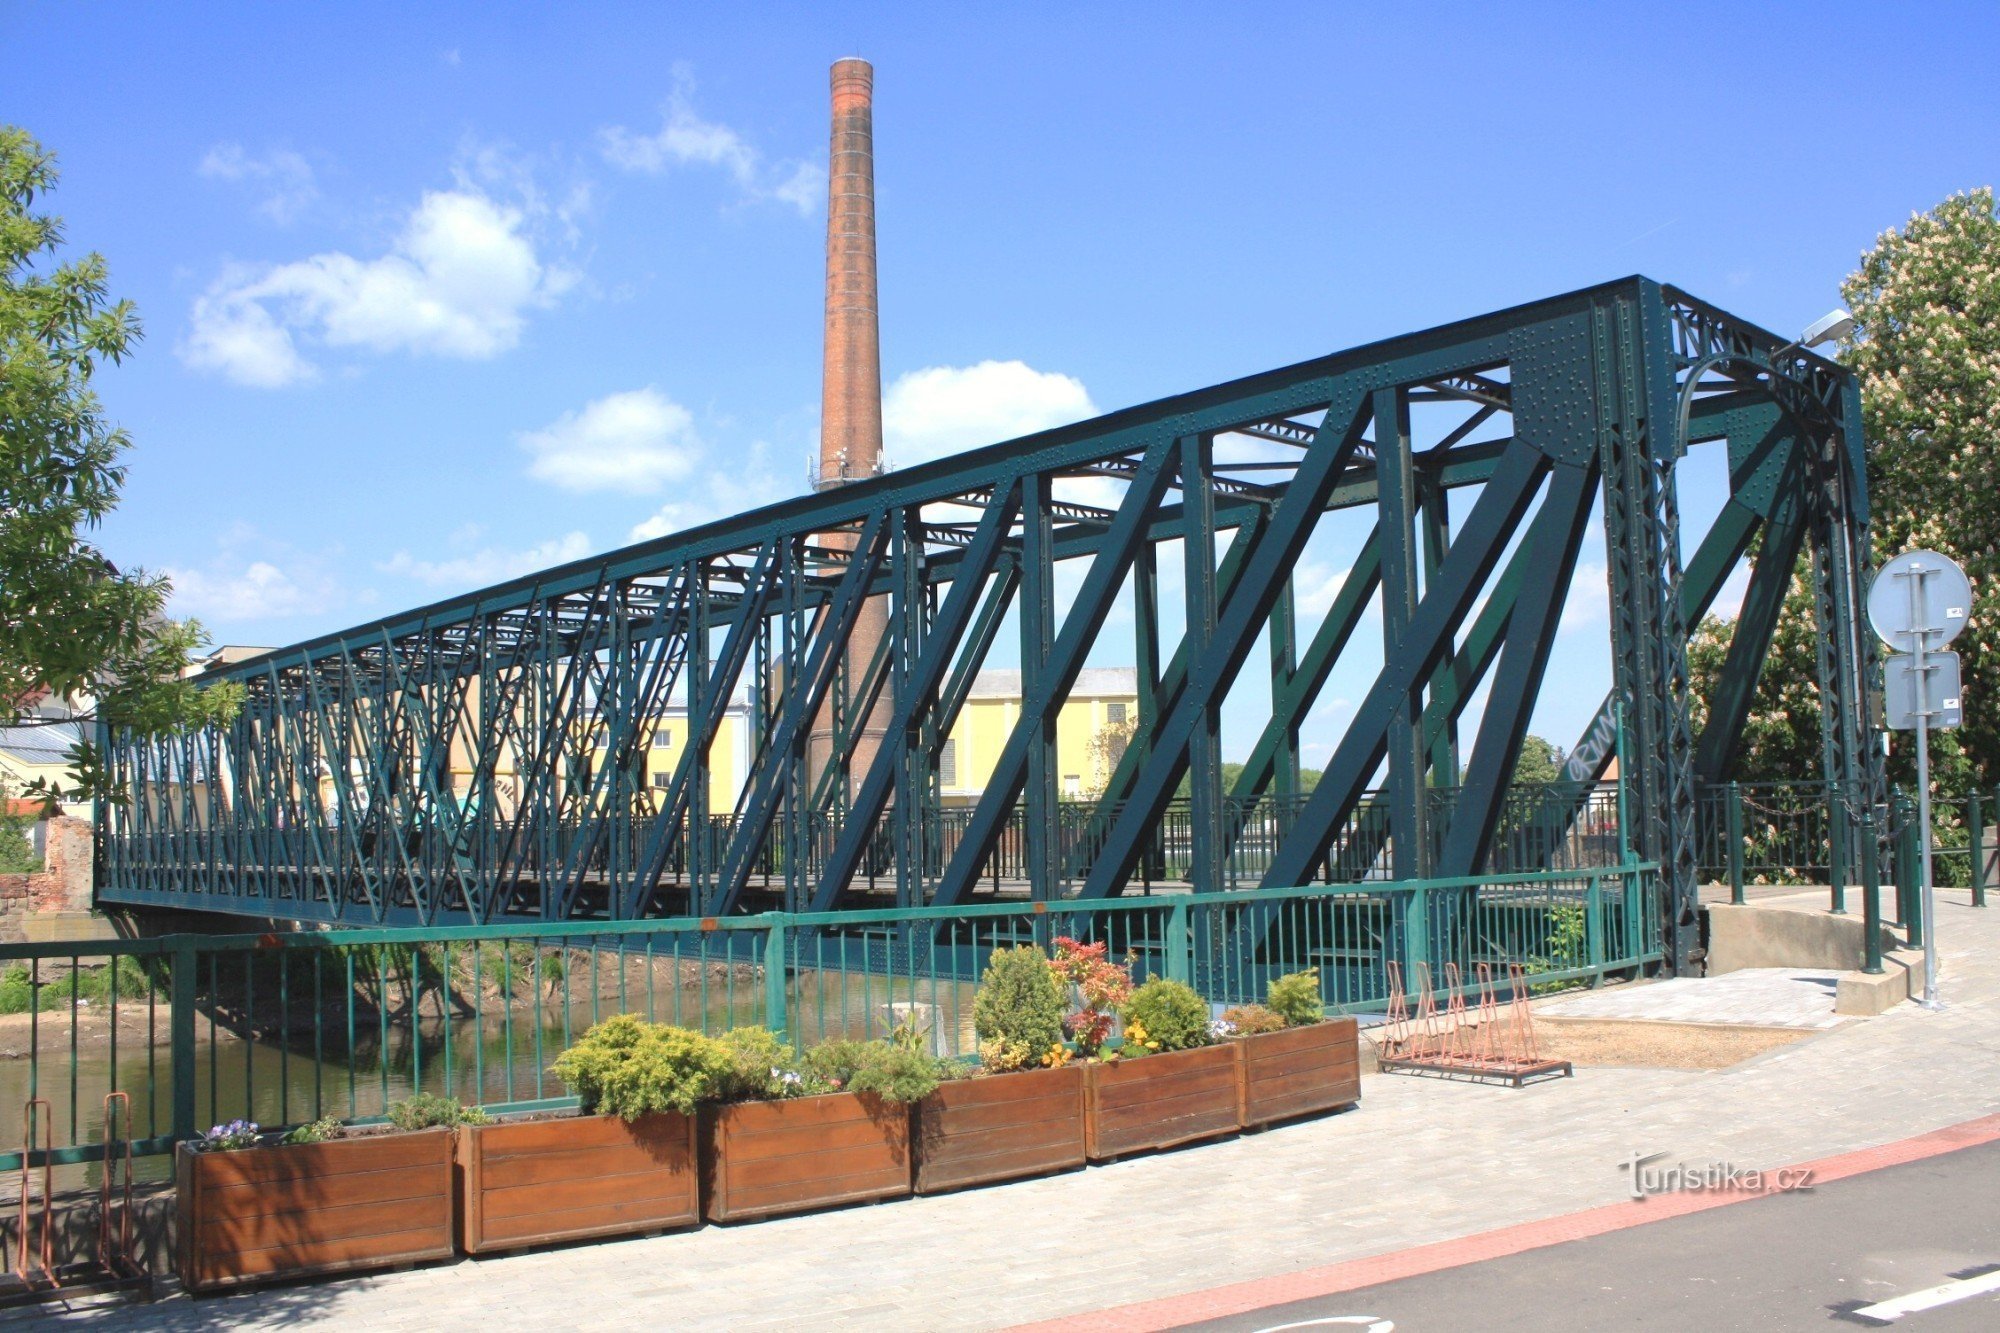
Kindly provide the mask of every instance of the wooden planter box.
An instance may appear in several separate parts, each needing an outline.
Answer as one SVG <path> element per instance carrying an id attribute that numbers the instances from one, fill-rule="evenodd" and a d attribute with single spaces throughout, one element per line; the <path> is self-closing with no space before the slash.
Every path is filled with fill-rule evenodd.
<path id="1" fill-rule="evenodd" d="M 914 1106 L 916 1193 L 927 1194 L 1080 1167 L 1085 1163 L 1085 1065 L 1071 1066 L 951 1081 Z"/>
<path id="2" fill-rule="evenodd" d="M 910 1107 L 859 1093 L 836 1093 L 785 1101 L 739 1103 L 705 1110 L 702 1167 L 707 1183 L 705 1216 L 712 1221 L 733 1221 L 849 1203 L 907 1196 L 911 1191 Z"/>
<path id="3" fill-rule="evenodd" d="M 470 1255 L 578 1239 L 631 1234 L 695 1225 L 701 1220 L 695 1119 L 677 1114 L 657 1114 L 632 1123 L 607 1115 L 493 1124 L 461 1129 L 457 1150 L 460 1246 Z"/>
<path id="4" fill-rule="evenodd" d="M 1230 1133 L 1238 1129 L 1239 1043 L 1228 1043 L 1087 1066 L 1087 1154 L 1092 1161 L 1099 1161 Z"/>
<path id="5" fill-rule="evenodd" d="M 196 1293 L 256 1282 L 453 1258 L 452 1132 L 439 1129 L 229 1152 L 196 1152 L 184 1144 L 177 1155 L 178 1267 L 184 1286 Z"/>
<path id="6" fill-rule="evenodd" d="M 1247 1128 L 1351 1105 L 1360 1099 L 1357 1024 L 1352 1017 L 1343 1017 L 1274 1032 L 1241 1037 L 1235 1043 L 1240 1046 L 1240 1121 Z"/>

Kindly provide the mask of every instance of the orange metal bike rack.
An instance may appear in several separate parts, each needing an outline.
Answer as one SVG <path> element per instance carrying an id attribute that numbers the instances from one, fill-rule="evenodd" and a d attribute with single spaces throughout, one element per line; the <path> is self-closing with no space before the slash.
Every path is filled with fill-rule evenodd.
<path id="1" fill-rule="evenodd" d="M 132 1113 L 130 1095 L 122 1091 L 113 1091 L 104 1097 L 103 1120 L 103 1166 L 100 1187 L 98 1262 L 108 1272 L 119 1278 L 135 1280 L 144 1277 L 133 1250 L 133 1157 L 131 1139 Z M 116 1227 L 112 1223 L 114 1192 L 114 1163 L 118 1164 L 122 1199 Z M 115 1116 L 122 1116 L 122 1133 L 114 1134 Z"/>
<path id="2" fill-rule="evenodd" d="M 52 1234 L 53 1112 L 49 1099 L 37 1096 L 28 1099 L 24 1105 L 19 1221 L 20 1230 L 16 1273 L 33 1290 L 37 1281 L 36 1270 L 51 1289 L 61 1285 L 54 1271 Z M 30 1264 L 36 1248 L 31 1241 L 33 1164 L 38 1123 L 42 1142 L 41 1234 L 38 1263 Z"/>

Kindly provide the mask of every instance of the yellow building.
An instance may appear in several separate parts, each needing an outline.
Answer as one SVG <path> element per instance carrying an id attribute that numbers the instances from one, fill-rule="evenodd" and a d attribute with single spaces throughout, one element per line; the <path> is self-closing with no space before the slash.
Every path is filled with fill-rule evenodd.
<path id="1" fill-rule="evenodd" d="M 1137 676 L 1134 668 L 1087 668 L 1081 671 L 1057 717 L 1057 788 L 1063 799 L 1081 799 L 1104 790 L 1137 717 Z M 940 755 L 940 788 L 945 805 L 970 804 L 983 792 L 1007 740 L 1021 716 L 1021 674 L 1018 670 L 992 669 L 979 672 Z"/>
<path id="2" fill-rule="evenodd" d="M 740 695 L 727 706 L 710 749 L 709 812 L 722 815 L 731 812 L 748 777 L 750 725 L 748 701 Z M 663 797 L 685 752 L 690 727 L 684 700 L 674 700 L 653 717 L 638 724 L 644 744 L 644 784 Z M 608 762 L 609 728 L 601 723 L 586 736 L 579 731 L 557 778 L 564 786 L 586 784 Z M 516 754 L 505 749 L 492 770 L 491 792 L 500 817 L 511 817 L 526 790 Z M 474 786 L 474 753 L 464 733 L 454 736 L 451 750 L 450 789 L 460 805 L 470 801 Z M 358 758 L 351 765 L 350 800 L 365 810 L 370 798 L 365 767 Z M 322 804 L 333 811 L 338 803 L 330 770 L 321 776 Z"/>
<path id="3" fill-rule="evenodd" d="M 709 751 L 709 810 L 713 815 L 732 812 L 749 774 L 751 734 L 750 713 L 746 696 L 741 692 L 729 701 Z M 639 725 L 646 739 L 645 766 L 647 784 L 662 794 L 669 788 L 688 742 L 689 722 L 685 699 L 675 699 L 656 717 Z M 608 729 L 600 726 L 592 736 L 593 765 L 602 765 L 608 745 Z"/>
<path id="4" fill-rule="evenodd" d="M 68 751 L 83 735 L 84 723 L 72 720 L 73 710 L 64 702 L 45 696 L 24 709 L 0 729 L 0 794 L 18 798 L 29 784 L 40 779 L 65 790 L 76 782 L 68 761 Z M 91 802 L 62 802 L 61 813 L 87 820 L 93 816 Z"/>

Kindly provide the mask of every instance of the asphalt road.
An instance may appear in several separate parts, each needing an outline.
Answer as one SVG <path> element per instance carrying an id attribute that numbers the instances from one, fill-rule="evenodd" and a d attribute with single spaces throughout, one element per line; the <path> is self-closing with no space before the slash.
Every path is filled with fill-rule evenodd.
<path id="1" fill-rule="evenodd" d="M 2000 1144 L 1996 1142 L 1836 1181 L 1804 1192 L 1776 1195 L 1499 1259 L 1322 1298 L 1269 1307 L 1251 1314 L 1186 1327 L 1245 1333 L 1288 1326 L 1383 1333 L 1585 1330 L 1845 1330 L 1882 1326 L 1917 1333 L 1987 1333 L 2000 1328 L 2000 1275 L 1976 1280 L 2000 1269 Z M 1901 1314 L 1892 1321 L 1860 1317 L 1855 1311 L 1943 1285 L 1958 1299 Z"/>

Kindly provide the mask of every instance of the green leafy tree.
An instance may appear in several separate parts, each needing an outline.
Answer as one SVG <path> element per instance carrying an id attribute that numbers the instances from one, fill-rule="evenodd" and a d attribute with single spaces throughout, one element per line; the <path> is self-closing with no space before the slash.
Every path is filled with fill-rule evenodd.
<path id="1" fill-rule="evenodd" d="M 1881 236 L 1841 288 L 1857 326 L 1841 357 L 1861 377 L 1873 546 L 1880 559 L 1917 546 L 1938 550 L 1964 565 L 1975 587 L 1969 627 L 1952 646 L 1965 659 L 1965 726 L 1934 736 L 1933 765 L 1938 788 L 1947 792 L 2000 780 L 2000 702 L 1978 684 L 2000 678 L 2000 506 L 1990 498 L 2000 493 L 2000 219 L 1990 187 L 1958 194 Z M 1736 776 L 1747 781 L 1810 778 L 1820 775 L 1818 684 L 1810 588 L 1803 570 L 1795 576 L 1756 693 Z M 1711 617 L 1696 630 L 1688 659 L 1698 701 L 1707 699 L 1718 676 L 1732 626 Z M 1896 746 L 1890 772 L 1901 782 L 1911 778 L 1911 746 Z"/>
<path id="2" fill-rule="evenodd" d="M 141 333 L 132 303 L 108 297 L 105 260 L 95 253 L 57 262 L 63 231 L 60 219 L 35 209 L 58 180 L 54 158 L 22 129 L 0 126 L 0 720 L 10 720 L 43 694 L 94 701 L 94 717 L 148 735 L 231 716 L 241 697 L 235 690 L 198 691 L 183 676 L 190 657 L 205 641 L 198 624 L 165 618 L 169 582 L 138 569 L 119 571 L 86 536 L 115 507 L 126 475 L 121 459 L 131 441 L 106 421 L 91 383 L 100 366 L 122 362 Z M 77 786 L 67 791 L 39 782 L 27 790 L 44 798 L 110 795 L 100 756 L 87 741 L 69 755 Z"/>
<path id="3" fill-rule="evenodd" d="M 1525 784 L 1542 785 L 1559 781 L 1565 756 L 1560 748 L 1540 736 L 1530 734 L 1524 738 L 1512 780 L 1515 785 Z"/>

